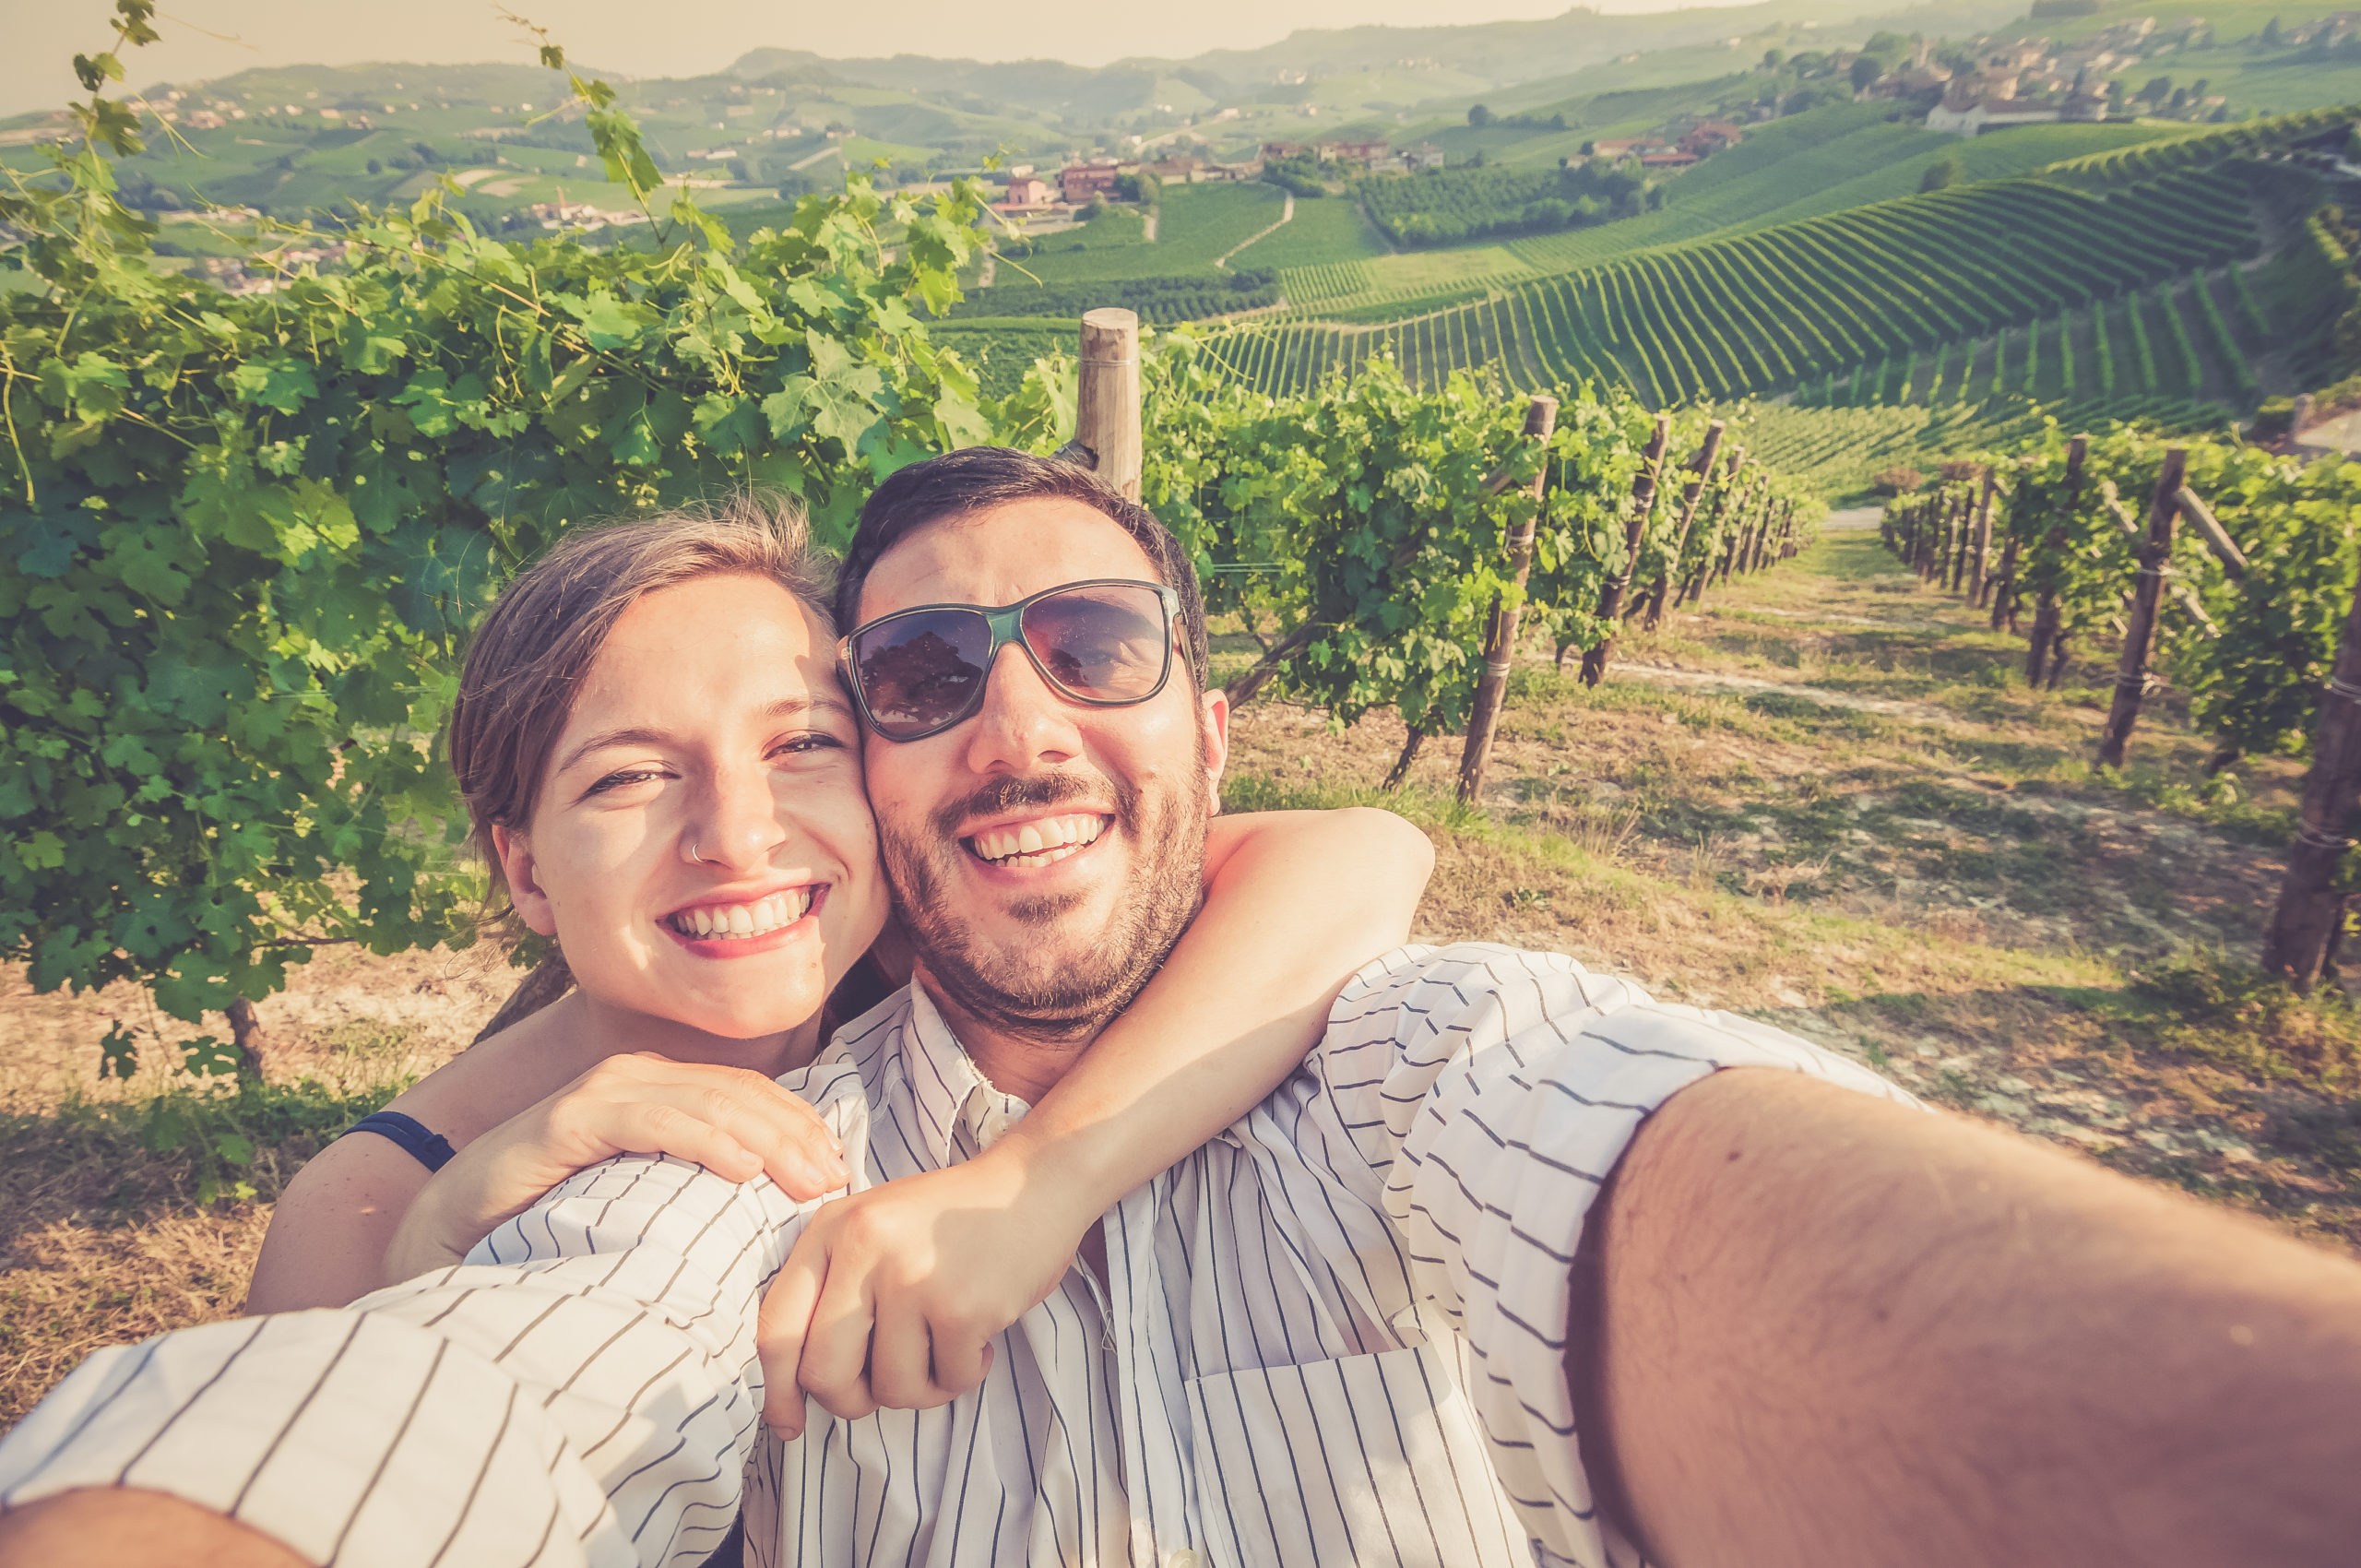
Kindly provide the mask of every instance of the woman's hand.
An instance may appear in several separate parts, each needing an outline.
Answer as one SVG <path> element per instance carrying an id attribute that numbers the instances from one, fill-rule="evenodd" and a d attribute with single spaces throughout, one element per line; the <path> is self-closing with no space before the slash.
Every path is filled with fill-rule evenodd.
<path id="1" fill-rule="evenodd" d="M 1071 1184 L 1036 1180 L 1012 1139 L 946 1170 L 908 1176 L 819 1206 L 762 1303 L 756 1339 L 765 1370 L 765 1423 L 784 1439 L 801 1434 L 807 1392 L 833 1415 L 852 1420 L 884 1408 L 921 1408 L 941 1406 L 981 1383 L 991 1363 L 991 1340 L 1055 1289 L 1098 1211 Z"/>
<path id="2" fill-rule="evenodd" d="M 652 1052 L 611 1056 L 527 1111 L 475 1138 L 427 1182 L 405 1216 L 386 1251 L 385 1278 L 389 1284 L 459 1262 L 476 1243 L 561 1182 L 584 1168 L 623 1153 L 666 1154 L 697 1163 L 734 1182 L 765 1172 L 798 1203 L 846 1185 L 849 1179 L 839 1142 L 816 1111 L 804 1100 L 753 1070 L 677 1062 Z"/>

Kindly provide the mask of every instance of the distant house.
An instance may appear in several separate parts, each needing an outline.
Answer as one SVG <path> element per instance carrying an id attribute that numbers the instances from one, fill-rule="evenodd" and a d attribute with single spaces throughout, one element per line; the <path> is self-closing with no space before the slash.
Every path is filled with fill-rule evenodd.
<path id="1" fill-rule="evenodd" d="M 1192 157 L 1178 156 L 1142 165 L 1143 172 L 1151 174 L 1160 183 L 1180 184 L 1192 183 L 1201 165 L 1201 160 Z"/>
<path id="2" fill-rule="evenodd" d="M 1973 137 L 1985 129 L 2090 117 L 2103 117 L 2104 101 L 2082 95 L 2062 101 L 2017 101 L 2014 97 L 2015 78 L 2008 78 L 2008 92 L 1982 95 L 1954 88 L 1927 116 L 1927 129 Z M 2091 114 L 2089 105 L 2096 102 L 2099 112 Z"/>
<path id="3" fill-rule="evenodd" d="M 1899 99 L 1915 97 L 1943 88 L 1952 79 L 1952 72 L 1938 64 L 1914 66 L 1881 77 L 1867 89 L 1866 96 L 1872 98 Z"/>
<path id="4" fill-rule="evenodd" d="M 1385 160 L 1388 155 L 1388 145 L 1382 140 L 1369 141 L 1327 141 L 1315 144 L 1315 149 L 1323 161 L 1343 160 L 1373 167 Z"/>
<path id="5" fill-rule="evenodd" d="M 1743 138 L 1743 134 L 1738 127 L 1725 121 L 1705 121 L 1694 126 L 1680 138 L 1678 145 L 1680 151 L 1701 158 L 1739 144 Z"/>
<path id="6" fill-rule="evenodd" d="M 1667 169 L 1685 167 L 1699 161 L 1699 156 L 1690 152 L 1669 149 L 1650 151 L 1641 154 L 1638 160 L 1644 169 Z"/>
<path id="7" fill-rule="evenodd" d="M 1038 209 L 1048 207 L 1051 201 L 1050 188 L 1045 182 L 1028 172 L 1010 178 L 1003 201 L 994 205 L 1002 211 L 1019 211 Z"/>
<path id="8" fill-rule="evenodd" d="M 1078 205 L 1107 196 L 1113 190 L 1120 170 L 1115 162 L 1068 165 L 1060 173 L 1061 196 L 1066 203 Z"/>
<path id="9" fill-rule="evenodd" d="M 1306 144 L 1289 141 L 1267 141 L 1262 144 L 1260 156 L 1265 160 L 1292 159 L 1300 157 L 1314 150 Z"/>
<path id="10" fill-rule="evenodd" d="M 1443 149 L 1430 143 L 1421 143 L 1414 147 L 1403 149 L 1399 155 L 1404 167 L 1414 173 L 1426 169 L 1443 167 L 1446 160 Z"/>

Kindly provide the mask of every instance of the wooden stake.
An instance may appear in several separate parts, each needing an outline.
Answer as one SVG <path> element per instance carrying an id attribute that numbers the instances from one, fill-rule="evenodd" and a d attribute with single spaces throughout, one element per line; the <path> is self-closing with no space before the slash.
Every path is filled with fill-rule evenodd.
<path id="1" fill-rule="evenodd" d="M 1696 569 L 1682 583 L 1676 604 L 1701 600 L 1704 584 L 1714 565 L 1715 542 L 1719 539 L 1724 517 L 1736 492 L 1738 477 L 1747 463 L 1743 447 L 1734 449 L 1726 464 L 1725 474 L 1717 487 L 1706 530 L 1707 543 L 1701 548 L 1701 560 Z"/>
<path id="2" fill-rule="evenodd" d="M 1521 591 L 1530 574 L 1539 505 L 1547 476 L 1546 462 L 1528 487 L 1536 503 L 1534 516 L 1517 527 L 1507 543 L 1511 580 L 1520 596 L 1514 603 L 1496 599 L 1491 607 L 1484 647 L 1484 666 L 1475 691 L 1461 766 L 1458 798 L 1464 804 L 1477 802 L 1492 745 L 1514 651 L 1522 605 Z M 1552 396 L 1534 395 L 1529 401 L 1524 430 L 1525 436 L 1545 445 L 1553 432 L 1560 403 Z M 1661 456 L 1661 435 L 1655 448 Z"/>
<path id="3" fill-rule="evenodd" d="M 1671 580 L 1678 574 L 1703 490 L 1713 473 L 1726 430 L 1725 421 L 1714 421 L 1709 424 L 1700 449 L 1688 466 L 1695 472 L 1683 490 L 1675 534 L 1646 601 L 1643 628 L 1654 631 L 1659 624 Z"/>
<path id="4" fill-rule="evenodd" d="M 1984 604 L 1987 587 L 1987 565 L 1989 554 L 1992 517 L 1997 481 L 1995 470 L 1987 465 L 1983 475 L 1981 497 L 1976 509 L 1975 537 L 1969 566 L 1969 602 L 1973 607 Z"/>
<path id="5" fill-rule="evenodd" d="M 2041 687 L 2046 667 L 2059 638 L 2059 612 L 2055 586 L 2058 562 L 2067 547 L 2069 524 L 2078 503 L 2089 439 L 2086 434 L 2077 434 L 2070 440 L 2063 481 L 2064 497 L 2052 512 L 2052 521 L 2042 546 L 2042 585 L 2036 598 L 2035 620 L 2027 654 L 2026 679 L 2029 689 Z M 2054 687 L 2055 671 L 2049 677 Z"/>
<path id="6" fill-rule="evenodd" d="M 2263 947 L 2262 967 L 2307 989 L 2330 974 L 2348 901 L 2335 885 L 2343 852 L 2351 843 L 2344 832 L 2361 798 L 2361 588 L 2357 588 L 2342 633 L 2327 689 L 2320 699 L 2311 762 L 2299 811 L 2299 830 L 2288 851 L 2287 867 Z"/>
<path id="7" fill-rule="evenodd" d="M 2113 700 L 2098 753 L 2100 766 L 2119 767 L 2142 704 L 2164 576 L 2167 570 L 2187 458 L 2186 448 L 2168 448 L 2148 518 L 2147 540 L 2139 552 L 2139 564 Z"/>
<path id="8" fill-rule="evenodd" d="M 1580 678 L 1586 686 L 1596 687 L 1602 679 L 1609 660 L 1625 599 L 1655 503 L 1661 463 L 1669 436 L 1669 415 L 1658 414 L 1634 481 L 1626 535 L 1626 560 L 1617 576 L 1610 580 L 1601 600 L 1598 615 L 1608 627 L 1600 643 L 1584 651 Z"/>
<path id="9" fill-rule="evenodd" d="M 1131 310 L 1109 307 L 1092 310 L 1082 317 L 1075 444 L 1084 448 L 1094 469 L 1132 501 L 1140 499 L 1144 449 L 1142 434 L 1137 315 Z"/>

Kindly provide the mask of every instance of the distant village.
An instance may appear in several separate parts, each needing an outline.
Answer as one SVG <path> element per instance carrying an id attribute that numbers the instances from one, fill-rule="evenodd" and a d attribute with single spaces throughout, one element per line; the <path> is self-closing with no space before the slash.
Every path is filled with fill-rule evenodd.
<path id="1" fill-rule="evenodd" d="M 1927 104 L 1927 128 L 1967 137 L 2013 125 L 2147 115 L 2199 120 L 2227 117 L 2225 96 L 2162 82 L 2130 89 L 2115 76 L 2161 53 L 2205 42 L 2212 24 L 2193 17 L 2161 26 L 2155 18 L 2135 18 L 2073 42 L 1977 39 L 1952 49 L 1919 38 L 1900 65 L 1878 73 L 1856 89 L 1857 98 Z M 1190 157 L 1077 160 L 1050 172 L 1026 165 L 1011 169 L 999 210 L 1008 214 L 1057 214 L 1121 196 L 1143 172 L 1160 184 L 1260 179 L 1270 161 L 1308 160 L 1338 174 L 1411 173 L 1444 166 L 1446 154 L 1430 141 L 1395 148 L 1385 139 L 1333 139 L 1307 142 L 1265 141 L 1255 159 L 1229 162 Z M 1646 136 L 1584 141 L 1581 155 L 1637 162 L 1650 172 L 1672 172 L 1741 142 L 1745 132 L 1739 120 L 1766 121 L 1779 113 L 1774 105 L 1756 104 L 1726 119 L 1682 117 Z M 2332 47 L 2361 35 L 2361 11 L 2341 11 L 2275 33 L 2274 42 Z M 1862 54 L 1841 49 L 1823 57 L 1833 74 L 1843 77 Z"/>

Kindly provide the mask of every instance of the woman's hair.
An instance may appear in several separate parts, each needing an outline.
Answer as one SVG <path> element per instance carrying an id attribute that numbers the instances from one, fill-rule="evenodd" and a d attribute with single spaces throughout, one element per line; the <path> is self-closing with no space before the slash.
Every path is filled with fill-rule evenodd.
<path id="1" fill-rule="evenodd" d="M 718 504 L 574 530 L 516 578 L 500 596 L 471 641 L 449 726 L 449 756 L 470 821 L 470 839 L 491 868 L 493 907 L 504 901 L 505 888 L 491 832 L 528 825 L 552 752 L 583 683 L 620 617 L 647 593 L 715 576 L 745 576 L 772 580 L 796 598 L 832 636 L 833 559 L 812 543 L 804 516 L 789 502 L 742 494 Z"/>

